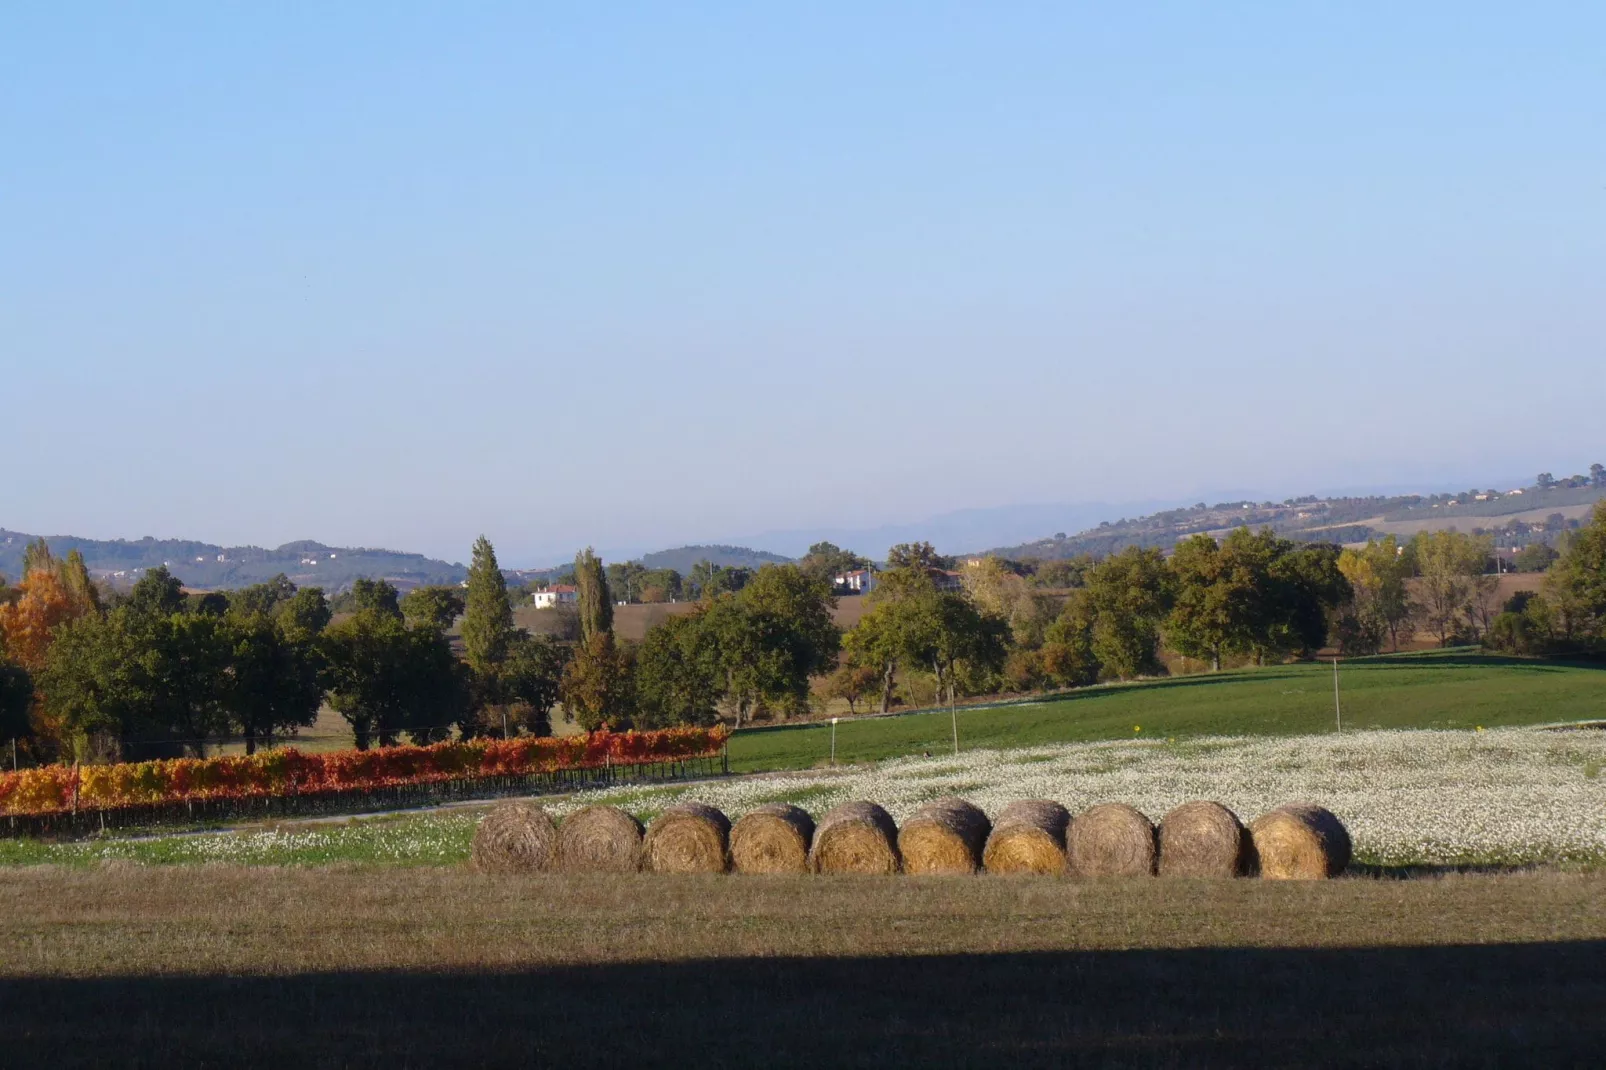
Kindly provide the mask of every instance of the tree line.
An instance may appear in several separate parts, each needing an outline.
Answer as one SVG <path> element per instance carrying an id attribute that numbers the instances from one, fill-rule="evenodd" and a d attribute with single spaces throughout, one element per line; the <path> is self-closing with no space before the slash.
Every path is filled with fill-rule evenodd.
<path id="1" fill-rule="evenodd" d="M 95 760 L 193 753 L 226 736 L 243 739 L 248 750 L 283 740 L 313 723 L 324 703 L 347 719 L 358 746 L 484 735 L 547 734 L 555 709 L 585 730 L 736 722 L 806 712 L 833 698 L 880 708 L 1158 675 L 1194 663 L 1205 669 L 1308 657 L 1330 644 L 1350 656 L 1395 649 L 1420 629 L 1444 644 L 1474 642 L 1521 653 L 1606 652 L 1606 509 L 1603 504 L 1588 524 L 1567 535 L 1539 593 L 1499 602 L 1489 537 L 1444 530 L 1350 547 L 1290 541 L 1264 529 L 1183 538 L 1169 556 L 1150 547 L 1053 563 L 1053 588 L 1029 564 L 988 558 L 967 563 L 961 590 L 946 582 L 952 562 L 924 543 L 894 546 L 856 625 L 844 633 L 834 622 L 833 576 L 864 559 L 823 543 L 797 564 L 765 564 L 731 588 L 706 588 L 695 604 L 629 643 L 614 634 L 614 573 L 589 549 L 576 556 L 572 576 L 580 596 L 571 640 L 531 634 L 515 626 L 509 592 L 489 541 L 478 540 L 465 587 L 423 587 L 402 595 L 384 581 L 360 580 L 346 594 L 337 616 L 321 590 L 279 579 L 230 593 L 187 594 L 166 570 L 151 570 L 124 596 L 97 589 L 77 554 L 57 560 L 42 543 L 30 548 L 22 581 L 0 593 L 0 739 L 15 737 L 32 760 Z"/>
<path id="2" fill-rule="evenodd" d="M 102 591 L 92 583 L 79 555 L 56 560 L 42 541 L 29 548 L 21 581 L 14 588 L 0 584 L 0 735 L 16 740 L 31 760 L 126 760 L 194 754 L 227 737 L 242 739 L 248 754 L 313 724 L 325 702 L 348 722 L 358 748 L 407 740 L 422 744 L 448 737 L 549 731 L 548 711 L 556 701 L 566 656 L 557 643 L 514 628 L 505 581 L 488 540 L 477 541 L 466 587 L 417 587 L 404 597 L 384 580 L 358 579 L 338 620 L 321 588 L 298 588 L 283 576 L 229 593 L 188 593 L 164 567 L 148 570 L 126 595 Z M 447 635 L 461 614 L 461 657 Z"/>

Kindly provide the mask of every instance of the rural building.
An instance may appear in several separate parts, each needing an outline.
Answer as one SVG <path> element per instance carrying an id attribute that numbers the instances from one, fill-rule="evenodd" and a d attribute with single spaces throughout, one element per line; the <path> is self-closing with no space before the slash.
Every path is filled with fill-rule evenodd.
<path id="1" fill-rule="evenodd" d="M 578 598 L 577 586 L 569 585 L 556 585 L 533 592 L 533 605 L 538 609 L 577 604 Z"/>
<path id="2" fill-rule="evenodd" d="M 867 568 L 846 572 L 833 577 L 833 585 L 835 593 L 864 594 L 874 589 L 874 570 Z"/>

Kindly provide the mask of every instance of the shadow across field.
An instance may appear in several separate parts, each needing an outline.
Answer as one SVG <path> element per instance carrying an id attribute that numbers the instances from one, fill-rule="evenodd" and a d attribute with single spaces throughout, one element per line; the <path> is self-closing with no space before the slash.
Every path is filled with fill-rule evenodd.
<path id="1" fill-rule="evenodd" d="M 1606 940 L 1563 943 L 1321 950 L 1279 949 L 1148 950 L 857 958 L 745 958 L 544 968 L 505 973 L 331 973 L 262 977 L 218 976 L 0 980 L 0 1033 L 12 1065 L 285 1065 L 357 1067 L 523 1065 L 879 1066 L 912 1064 L 957 1066 L 1108 1065 L 1553 1065 L 1593 1063 L 1606 1043 Z"/>

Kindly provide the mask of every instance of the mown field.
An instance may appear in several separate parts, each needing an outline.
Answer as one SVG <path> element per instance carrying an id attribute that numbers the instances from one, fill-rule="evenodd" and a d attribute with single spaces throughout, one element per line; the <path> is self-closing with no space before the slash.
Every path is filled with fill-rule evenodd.
<path id="1" fill-rule="evenodd" d="M 1052 700 L 958 711 L 960 744 L 964 748 L 1029 746 L 1048 743 L 1141 737 L 1188 738 L 1210 735 L 1289 735 L 1324 733 L 1336 730 L 1331 664 L 1305 663 L 1083 689 Z M 1340 691 L 1345 728 L 1487 728 L 1606 718 L 1606 666 L 1499 657 L 1461 649 L 1345 661 L 1340 668 Z M 838 762 L 857 762 L 953 750 L 952 727 L 948 711 L 844 721 L 835 730 Z M 826 723 L 755 728 L 736 733 L 729 745 L 731 768 L 742 772 L 805 768 L 829 762 L 832 728 Z"/>
<path id="2" fill-rule="evenodd" d="M 1550 873 L 1293 884 L 1233 881 L 1075 883 L 1055 880 L 582 877 L 491 878 L 456 869 L 175 869 L 0 870 L 0 1063 L 61 1066 L 285 1065 L 382 1067 L 456 1065 L 946 1066 L 1129 1065 L 1584 1065 L 1597 1061 L 1606 1027 L 1606 876 Z"/>

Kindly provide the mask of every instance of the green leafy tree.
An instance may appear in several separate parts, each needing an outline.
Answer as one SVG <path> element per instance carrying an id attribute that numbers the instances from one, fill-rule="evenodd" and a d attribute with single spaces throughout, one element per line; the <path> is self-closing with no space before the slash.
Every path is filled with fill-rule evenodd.
<path id="1" fill-rule="evenodd" d="M 1606 648 L 1606 502 L 1596 505 L 1590 522 L 1574 532 L 1562 554 L 1549 570 L 1544 585 L 1544 594 L 1555 632 L 1568 645 L 1597 649 Z"/>
<path id="2" fill-rule="evenodd" d="M 323 657 L 315 642 L 290 636 L 275 616 L 260 612 L 230 614 L 221 633 L 228 650 L 223 704 L 232 725 L 243 736 L 247 754 L 254 753 L 259 744 L 270 744 L 275 737 L 315 723 L 323 698 Z"/>
<path id="3" fill-rule="evenodd" d="M 798 567 L 808 574 L 831 582 L 838 575 L 869 567 L 870 563 L 867 559 L 855 553 L 840 548 L 827 540 L 811 545 L 807 553 L 798 562 Z"/>
<path id="4" fill-rule="evenodd" d="M 636 695 L 640 728 L 660 728 L 678 724 L 712 724 L 717 716 L 717 706 L 723 694 L 723 676 L 719 650 L 701 612 L 672 617 L 648 631 L 637 653 L 636 664 Z"/>
<path id="5" fill-rule="evenodd" d="M 1173 597 L 1171 574 L 1159 550 L 1131 547 L 1100 562 L 1088 575 L 1084 597 L 1070 599 L 1067 610 L 1074 604 L 1087 617 L 1089 646 L 1102 674 L 1121 679 L 1163 674 L 1164 669 L 1159 660 L 1160 628 L 1171 608 Z"/>
<path id="6" fill-rule="evenodd" d="M 465 599 L 459 588 L 440 585 L 419 587 L 410 591 L 401 599 L 400 606 L 405 621 L 411 626 L 427 628 L 444 635 L 460 615 L 464 614 L 466 604 Z M 464 643 L 467 648 L 467 622 L 465 621 Z M 507 619 L 511 628 L 511 610 Z"/>
<path id="7" fill-rule="evenodd" d="M 587 548 L 576 556 L 574 568 L 582 643 L 587 643 L 597 635 L 611 632 L 613 623 L 613 600 L 603 564 L 591 548 Z"/>
<path id="8" fill-rule="evenodd" d="M 945 569 L 951 565 L 951 560 L 937 553 L 931 543 L 927 542 L 898 543 L 888 550 L 887 569 L 923 569 L 927 571 Z"/>
<path id="9" fill-rule="evenodd" d="M 476 673 L 491 673 L 505 659 L 514 631 L 512 612 L 504 578 L 491 545 L 482 534 L 474 543 L 467 579 L 467 590 L 462 629 L 462 639 L 468 664 Z"/>
<path id="10" fill-rule="evenodd" d="M 363 577 L 354 580 L 347 600 L 351 611 L 358 613 L 367 611 L 393 618 L 398 621 L 403 620 L 397 588 L 387 581 Z"/>
<path id="11" fill-rule="evenodd" d="M 304 642 L 315 639 L 322 634 L 331 622 L 332 611 L 322 589 L 317 587 L 306 587 L 295 591 L 293 595 L 278 606 L 275 616 L 282 631 L 291 641 Z"/>
<path id="12" fill-rule="evenodd" d="M 181 612 L 186 604 L 181 582 L 164 566 L 159 566 L 147 570 L 134 585 L 125 604 L 126 608 L 134 615 L 150 618 L 169 616 Z"/>
<path id="13" fill-rule="evenodd" d="M 285 574 L 280 573 L 268 581 L 239 589 L 230 596 L 230 610 L 241 617 L 266 616 L 276 616 L 280 611 L 297 593 L 297 587 Z"/>
<path id="14" fill-rule="evenodd" d="M 631 726 L 635 710 L 632 664 L 628 652 L 617 643 L 612 632 L 603 630 L 582 641 L 564 670 L 561 686 L 561 694 L 567 717 L 590 733 L 605 725 L 618 728 Z"/>
<path id="15" fill-rule="evenodd" d="M 382 745 L 394 745 L 404 732 L 418 742 L 438 738 L 448 727 L 462 718 L 467 702 L 467 679 L 444 636 L 427 627 L 409 628 L 399 615 L 370 606 L 327 628 L 322 643 L 327 668 L 325 675 L 330 705 L 350 723 L 358 749 L 367 749 L 376 741 Z"/>
<path id="16" fill-rule="evenodd" d="M 34 698 L 34 685 L 31 676 L 20 665 L 0 659 L 0 744 L 9 741 L 20 741 L 26 746 L 33 734 L 30 713 Z"/>
<path id="17" fill-rule="evenodd" d="M 1223 657 L 1237 641 L 1246 637 L 1247 630 L 1244 616 L 1250 607 L 1239 587 L 1243 575 L 1230 567 L 1216 540 L 1212 536 L 1202 534 L 1180 541 L 1170 563 L 1176 578 L 1175 600 L 1167 623 L 1167 635 L 1171 646 L 1184 656 L 1209 661 L 1213 671 L 1221 670 Z"/>
<path id="18" fill-rule="evenodd" d="M 1546 571 L 1560 555 L 1555 549 L 1543 542 L 1533 542 L 1523 548 L 1513 559 L 1514 566 L 1521 572 L 1538 573 Z"/>

